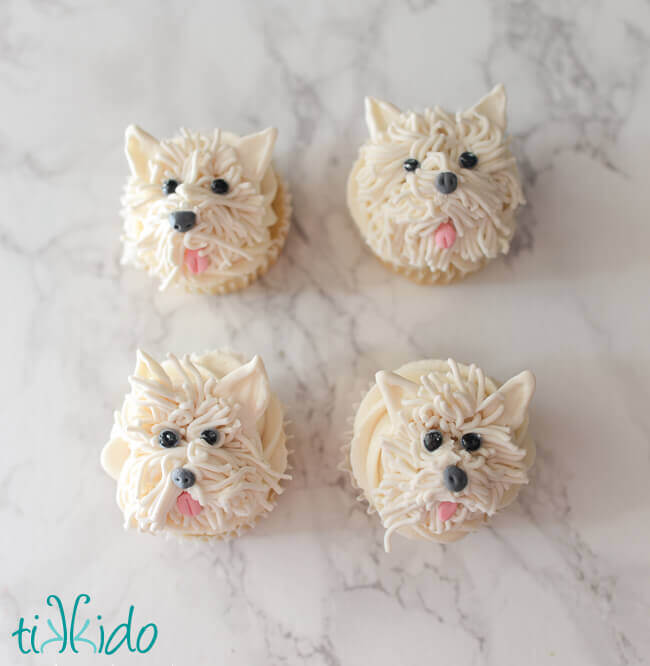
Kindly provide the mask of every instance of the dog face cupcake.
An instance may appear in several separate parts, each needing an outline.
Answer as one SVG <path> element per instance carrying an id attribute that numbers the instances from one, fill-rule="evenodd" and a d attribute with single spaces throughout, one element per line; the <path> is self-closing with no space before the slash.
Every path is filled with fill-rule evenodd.
<path id="1" fill-rule="evenodd" d="M 145 270 L 159 279 L 161 290 L 173 284 L 196 293 L 224 293 L 243 288 L 266 271 L 281 251 L 289 228 L 290 202 L 286 189 L 273 168 L 271 158 L 277 132 L 273 127 L 257 134 L 241 137 L 219 130 L 209 134 L 181 130 L 179 136 L 159 141 L 134 125 L 126 129 L 126 152 L 130 173 L 123 199 L 123 262 Z"/>
<path id="2" fill-rule="evenodd" d="M 377 511 L 385 529 L 385 548 L 389 552 L 391 536 L 396 532 L 408 537 L 447 542 L 459 539 L 485 523 L 487 518 L 513 501 L 522 485 L 528 482 L 528 471 L 534 461 L 535 447 L 527 432 L 529 406 L 535 387 L 535 379 L 531 371 L 524 371 L 499 387 L 477 367 L 459 364 L 451 360 L 427 360 L 410 363 L 393 372 L 378 372 L 375 383 L 361 403 L 355 418 L 349 461 L 353 477 L 371 508 Z"/>
<path id="3" fill-rule="evenodd" d="M 504 87 L 500 85 L 470 109 L 453 115 L 437 107 L 418 113 L 412 111 L 402 112 L 392 104 L 366 97 L 366 120 L 370 136 L 361 149 L 348 181 L 348 204 L 352 215 L 369 247 L 389 267 L 420 283 L 446 283 L 479 269 L 490 259 L 508 251 L 515 228 L 515 211 L 524 201 L 515 161 L 504 135 L 506 124 L 506 100 Z"/>
<path id="4" fill-rule="evenodd" d="M 257 356 L 247 363 L 230 353 L 218 352 L 177 358 L 171 354 L 161 364 L 139 350 L 134 375 L 129 378 L 131 389 L 115 419 L 109 442 L 102 451 L 101 462 L 106 472 L 117 481 L 117 502 L 124 515 L 125 527 L 147 532 L 172 534 L 182 537 L 204 537 L 227 538 L 239 535 L 272 509 L 282 491 L 281 482 L 286 479 L 287 455 L 282 406 L 272 391 L 261 359 Z"/>

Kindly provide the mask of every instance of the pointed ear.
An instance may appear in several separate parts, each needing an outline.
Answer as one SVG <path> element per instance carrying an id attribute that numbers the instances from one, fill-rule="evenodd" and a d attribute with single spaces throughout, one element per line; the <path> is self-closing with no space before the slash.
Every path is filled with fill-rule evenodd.
<path id="1" fill-rule="evenodd" d="M 111 438 L 101 451 L 100 462 L 103 469 L 114 479 L 118 479 L 123 465 L 129 454 L 129 448 L 127 443 L 117 435 Z"/>
<path id="2" fill-rule="evenodd" d="M 400 110 L 392 104 L 370 97 L 365 97 L 365 118 L 369 133 L 372 139 L 376 139 L 380 133 L 384 132 L 392 122 L 398 119 L 401 114 Z"/>
<path id="3" fill-rule="evenodd" d="M 169 376 L 160 364 L 151 356 L 142 350 L 138 349 L 136 353 L 136 365 L 132 376 L 141 379 L 149 380 L 153 378 L 158 381 L 167 386 L 171 386 L 171 381 Z"/>
<path id="4" fill-rule="evenodd" d="M 413 397 L 417 394 L 418 386 L 417 384 L 393 372 L 380 371 L 375 375 L 376 382 L 381 394 L 390 419 L 394 426 L 397 424 L 397 417 L 404 400 L 409 397 Z"/>
<path id="5" fill-rule="evenodd" d="M 238 154 L 243 168 L 245 177 L 252 182 L 258 182 L 262 180 L 270 164 L 273 150 L 277 137 L 277 130 L 274 128 L 268 128 L 258 133 L 249 135 L 241 138 L 237 145 Z"/>
<path id="6" fill-rule="evenodd" d="M 255 423 L 265 412 L 268 406 L 271 394 L 269 380 L 263 362 L 259 356 L 255 356 L 251 361 L 231 372 L 220 380 L 218 386 L 218 393 L 229 398 L 240 405 L 244 419 L 249 418 L 251 423 Z"/>
<path id="7" fill-rule="evenodd" d="M 473 107 L 469 110 L 486 117 L 502 131 L 505 131 L 506 125 L 506 94 L 503 84 L 498 84 Z"/>
<path id="8" fill-rule="evenodd" d="M 140 128 L 134 125 L 130 125 L 126 130 L 125 135 L 125 151 L 130 170 L 133 175 L 145 179 L 148 177 L 148 162 L 154 155 L 159 145 L 158 140 Z"/>
<path id="9" fill-rule="evenodd" d="M 508 426 L 515 430 L 523 423 L 526 417 L 536 384 L 535 377 L 532 372 L 526 370 L 512 378 L 500 387 L 498 391 L 504 398 L 504 411 L 499 418 L 498 422 Z"/>

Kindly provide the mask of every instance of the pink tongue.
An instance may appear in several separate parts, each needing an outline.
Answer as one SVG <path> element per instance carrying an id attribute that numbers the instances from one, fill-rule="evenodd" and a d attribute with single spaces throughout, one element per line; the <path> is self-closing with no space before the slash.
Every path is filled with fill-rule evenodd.
<path id="1" fill-rule="evenodd" d="M 196 516 L 202 511 L 202 507 L 200 503 L 193 498 L 187 491 L 183 491 L 177 498 L 176 503 L 178 510 L 183 514 L 189 516 Z"/>
<path id="2" fill-rule="evenodd" d="M 200 250 L 185 249 L 184 261 L 189 270 L 193 273 L 199 274 L 206 270 L 210 263 L 209 258 L 199 254 Z"/>
<path id="3" fill-rule="evenodd" d="M 434 234 L 434 239 L 438 248 L 445 249 L 449 249 L 454 243 L 456 239 L 456 231 L 453 224 L 450 220 L 440 225 L 439 225 Z"/>
<path id="4" fill-rule="evenodd" d="M 457 502 L 441 502 L 438 506 L 437 510 L 439 519 L 444 522 L 453 516 L 457 508 Z"/>

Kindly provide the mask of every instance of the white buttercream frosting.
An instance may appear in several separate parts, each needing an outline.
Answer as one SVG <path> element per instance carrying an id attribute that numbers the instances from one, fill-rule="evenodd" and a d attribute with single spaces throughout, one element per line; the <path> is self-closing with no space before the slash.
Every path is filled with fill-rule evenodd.
<path id="1" fill-rule="evenodd" d="M 437 107 L 418 113 L 412 111 L 402 112 L 391 104 L 370 98 L 366 98 L 366 120 L 370 134 L 368 141 L 362 146 L 348 181 L 348 204 L 352 215 L 366 241 L 375 254 L 392 268 L 422 282 L 445 283 L 479 269 L 488 260 L 508 251 L 515 228 L 515 211 L 524 200 L 516 164 L 505 137 L 505 93 L 502 85 L 497 87 L 472 108 L 453 115 Z M 441 193 L 436 186 L 436 178 L 443 172 L 453 174 L 457 180 L 457 188 L 449 194 Z M 460 155 L 468 152 L 474 154 L 479 160 L 473 168 L 461 168 Z M 411 171 L 404 168 L 404 161 L 416 160 L 419 166 Z M 436 235 L 446 228 L 452 233 L 444 241 Z"/>
<path id="2" fill-rule="evenodd" d="M 117 501 L 124 514 L 125 527 L 147 532 L 173 534 L 184 537 L 207 537 L 230 538 L 253 526 L 259 518 L 271 510 L 282 491 L 281 482 L 286 479 L 287 455 L 282 406 L 272 391 L 261 359 L 257 357 L 244 364 L 238 356 L 224 352 L 188 355 L 179 359 L 170 354 L 161 364 L 139 350 L 134 374 L 130 379 L 131 389 L 115 419 L 110 439 L 102 452 L 101 465 L 117 482 Z M 196 482 L 185 490 L 174 484 L 172 473 L 177 469 L 190 470 Z M 170 430 L 178 435 L 178 444 L 170 448 L 161 447 L 160 433 Z M 219 441 L 212 446 L 201 436 L 207 430 L 217 431 Z M 181 509 L 188 503 L 194 507 L 192 513 Z M 190 494 L 179 500 L 183 492 Z"/>
<path id="3" fill-rule="evenodd" d="M 126 132 L 126 153 L 131 173 L 123 197 L 123 262 L 143 269 L 160 279 L 162 289 L 174 283 L 192 292 L 215 293 L 241 288 L 263 273 L 277 257 L 284 243 L 289 224 L 290 204 L 286 189 L 270 163 L 277 132 L 272 128 L 253 135 L 241 137 L 219 130 L 205 134 L 182 129 L 177 137 L 159 141 L 139 128 L 131 125 Z M 181 232 L 174 229 L 169 215 L 176 211 L 192 211 L 196 216 L 196 225 L 188 231 Z M 210 186 L 217 178 L 225 181 L 229 187 L 226 193 L 215 193 Z M 163 191 L 164 182 L 171 180 L 178 184 L 174 191 L 168 194 Z"/>
<path id="4" fill-rule="evenodd" d="M 396 532 L 409 537 L 448 542 L 462 537 L 484 524 L 487 518 L 513 501 L 522 485 L 528 483 L 528 471 L 534 460 L 535 446 L 527 433 L 529 405 L 536 381 L 530 371 L 523 372 L 499 387 L 476 366 L 459 364 L 450 359 L 446 362 L 435 360 L 410 363 L 393 372 L 377 372 L 376 382 L 363 399 L 355 417 L 353 439 L 349 450 L 351 471 L 367 502 L 378 514 L 385 528 L 385 548 L 389 551 L 391 535 Z M 467 485 L 457 493 L 449 490 L 444 481 L 444 470 L 455 465 L 467 474 Z M 442 444 L 433 452 L 424 447 L 424 436 L 431 431 L 437 431 L 442 437 Z M 481 445 L 476 451 L 468 451 L 462 445 L 462 436 L 470 433 L 480 437 Z M 451 516 L 441 517 L 441 507 L 451 507 Z"/>

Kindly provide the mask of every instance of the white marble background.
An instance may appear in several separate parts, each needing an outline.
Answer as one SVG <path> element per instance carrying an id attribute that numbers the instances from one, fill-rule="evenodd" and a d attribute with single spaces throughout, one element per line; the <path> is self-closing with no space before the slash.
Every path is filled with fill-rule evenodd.
<path id="1" fill-rule="evenodd" d="M 303 664 L 444 665 L 560 664 L 637 665 L 650 661 L 650 473 L 649 344 L 650 3 L 646 0 L 450 0 L 286 2 L 122 2 L 57 0 L 4 0 L 0 5 L 0 138 L 2 358 L 0 500 L 0 663 L 5 664 L 143 664 L 159 666 Z M 140 345 L 157 355 L 226 345 L 263 358 L 294 423 L 294 478 L 269 521 L 236 543 L 194 548 L 122 531 L 112 483 L 97 463 Z M 422 356 L 476 361 L 499 379 L 530 366 L 539 377 L 531 423 L 540 451 L 534 478 L 515 506 L 482 532 L 448 547 L 395 539 L 393 554 L 383 554 L 379 523 L 365 514 L 336 464 L 353 405 L 375 371 Z M 365 130 L 361 113 L 364 93 L 384 97 L 404 107 L 442 104 L 453 110 L 470 104 L 499 80 L 508 88 L 510 126 L 529 198 L 512 253 L 458 286 L 421 288 L 385 271 L 363 246 L 346 213 L 343 184 Z M 126 174 L 122 130 L 132 121 L 161 136 L 183 126 L 248 132 L 273 124 L 281 130 L 275 156 L 295 195 L 295 223 L 280 262 L 260 283 L 240 294 L 211 298 L 159 293 L 147 276 L 119 267 L 119 196 Z M 21 614 L 31 618 L 55 591 L 67 600 L 87 591 L 107 624 L 120 622 L 134 603 L 136 623 L 154 620 L 160 629 L 159 643 L 148 656 L 19 655 L 12 633 Z"/>

